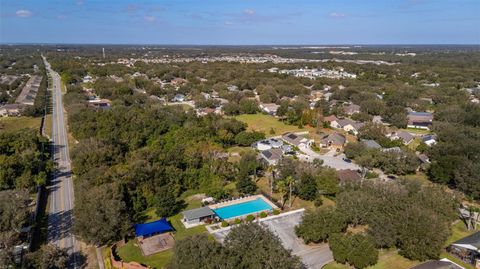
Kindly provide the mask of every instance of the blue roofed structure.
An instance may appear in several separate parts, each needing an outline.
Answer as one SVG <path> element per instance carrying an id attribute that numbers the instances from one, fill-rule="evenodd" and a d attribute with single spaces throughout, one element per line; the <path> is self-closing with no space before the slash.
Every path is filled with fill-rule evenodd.
<path id="1" fill-rule="evenodd" d="M 136 236 L 139 237 L 141 236 L 146 237 L 174 230 L 173 228 L 168 222 L 166 218 L 162 218 L 159 220 L 142 224 L 136 224 L 134 225 L 135 231 Z"/>

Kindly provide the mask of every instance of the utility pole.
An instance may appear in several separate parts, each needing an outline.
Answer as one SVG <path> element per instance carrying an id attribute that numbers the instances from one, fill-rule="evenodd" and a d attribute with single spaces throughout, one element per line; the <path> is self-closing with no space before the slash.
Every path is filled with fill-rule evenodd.
<path id="1" fill-rule="evenodd" d="M 104 60 L 105 58 L 105 50 L 106 49 L 102 48 L 102 53 Z"/>

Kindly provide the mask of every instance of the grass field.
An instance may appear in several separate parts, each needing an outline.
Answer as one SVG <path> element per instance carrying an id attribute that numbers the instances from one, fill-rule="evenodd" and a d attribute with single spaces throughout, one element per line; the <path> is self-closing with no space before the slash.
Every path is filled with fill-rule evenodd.
<path id="1" fill-rule="evenodd" d="M 408 128 L 404 129 L 401 129 L 410 133 L 421 135 L 429 134 L 430 132 L 429 130 L 413 128 Z"/>
<path id="2" fill-rule="evenodd" d="M 39 130 L 41 122 L 41 118 L 39 117 L 0 117 L 0 132 L 17 131 L 21 129 L 28 128 L 32 128 L 36 130 Z"/>
<path id="3" fill-rule="evenodd" d="M 52 130 L 53 126 L 52 119 L 52 114 L 47 114 L 45 118 L 45 133 L 49 138 L 52 134 Z"/>
<path id="4" fill-rule="evenodd" d="M 118 248 L 117 253 L 125 262 L 129 262 L 133 261 L 141 263 L 157 269 L 163 268 L 170 260 L 173 254 L 174 253 L 170 250 L 158 253 L 148 256 L 143 256 L 140 249 L 137 245 L 136 240 L 130 240 L 124 247 Z"/>
<path id="5" fill-rule="evenodd" d="M 118 255 L 126 262 L 135 261 L 149 266 L 155 268 L 163 268 L 170 260 L 173 254 L 173 250 L 169 250 L 146 257 L 142 255 L 140 248 L 136 244 L 136 240 L 131 240 L 125 245 L 117 250 Z M 168 219 L 175 230 L 173 234 L 176 241 L 180 240 L 191 235 L 205 233 L 207 229 L 203 226 L 199 226 L 188 229 L 185 228 L 181 222 L 182 216 L 180 213 L 169 218 Z M 201 199 L 194 195 L 190 195 L 184 199 L 187 204 L 187 209 L 197 208 L 201 206 Z M 154 209 L 151 209 L 146 212 L 148 218 L 146 222 L 159 219 Z"/>
<path id="6" fill-rule="evenodd" d="M 248 126 L 248 130 L 253 131 L 264 132 L 266 136 L 276 136 L 281 135 L 286 132 L 296 132 L 309 131 L 305 128 L 301 129 L 296 126 L 286 124 L 280 121 L 276 118 L 270 115 L 263 114 L 257 113 L 259 114 L 245 114 L 233 117 L 236 119 L 247 124 Z M 274 132 L 272 135 L 270 132 L 272 128 Z"/>
<path id="7" fill-rule="evenodd" d="M 405 258 L 399 255 L 396 250 L 381 250 L 379 254 L 379 258 L 378 263 L 372 266 L 366 267 L 369 269 L 388 269 L 392 268 L 399 269 L 407 269 L 413 267 L 421 262 L 416 261 L 412 261 Z M 345 265 L 334 262 L 326 265 L 323 269 L 349 269 L 354 267 L 347 265 Z"/>
<path id="8" fill-rule="evenodd" d="M 401 256 L 394 250 L 390 250 L 386 251 L 380 251 L 379 261 L 376 265 L 368 267 L 368 269 L 385 269 L 392 268 L 405 269 L 410 268 L 416 265 L 421 263 L 421 262 L 409 260 Z M 458 240 L 475 232 L 476 231 L 467 231 L 465 226 L 462 221 L 457 221 L 452 227 L 452 235 L 449 237 L 444 246 L 446 247 L 452 243 Z M 474 267 L 470 265 L 466 264 L 459 260 L 454 257 L 450 256 L 446 251 L 443 251 L 440 256 L 440 258 L 447 258 L 456 263 L 468 269 L 474 269 Z M 324 267 L 324 269 L 342 269 L 353 268 L 346 265 L 340 264 L 333 262 Z"/>

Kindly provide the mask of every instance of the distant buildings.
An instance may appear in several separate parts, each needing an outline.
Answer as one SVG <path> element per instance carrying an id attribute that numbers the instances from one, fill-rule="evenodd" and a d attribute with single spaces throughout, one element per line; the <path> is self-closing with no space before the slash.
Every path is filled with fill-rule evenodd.
<path id="1" fill-rule="evenodd" d="M 263 103 L 259 105 L 260 109 L 266 113 L 275 116 L 277 112 L 277 111 L 280 106 L 274 103 Z"/>
<path id="2" fill-rule="evenodd" d="M 17 104 L 7 104 L 5 105 L 0 107 L 0 116 L 3 117 L 20 116 L 21 112 L 21 105 Z"/>
<path id="3" fill-rule="evenodd" d="M 311 69 L 307 68 L 293 69 L 289 70 L 285 69 L 280 70 L 271 68 L 267 71 L 274 73 L 286 74 L 291 75 L 298 77 L 304 77 L 314 79 L 318 77 L 322 77 L 336 79 L 342 79 L 349 78 L 353 79 L 356 78 L 356 74 L 349 73 L 345 72 L 342 68 L 339 70 L 316 69 L 317 68 Z"/>
<path id="4" fill-rule="evenodd" d="M 282 139 L 287 143 L 297 147 L 300 149 L 310 148 L 313 143 L 314 143 L 312 139 L 306 138 L 305 136 L 296 134 L 294 133 L 289 133 L 285 133 L 282 137 Z"/>
<path id="5" fill-rule="evenodd" d="M 329 134 L 322 137 L 320 141 L 320 147 L 324 148 L 328 148 L 338 150 L 336 151 L 342 150 L 346 143 L 346 137 L 342 134 L 335 132 L 330 134 Z"/>
<path id="6" fill-rule="evenodd" d="M 348 115 L 352 115 L 358 113 L 360 113 L 360 106 L 355 104 L 350 104 L 348 105 L 343 107 L 344 113 Z"/>
<path id="7" fill-rule="evenodd" d="M 412 128 L 424 129 L 429 130 L 433 120 L 433 114 L 428 112 L 415 112 L 413 111 L 408 113 L 407 117 L 408 123 L 407 122 L 407 127 Z"/>

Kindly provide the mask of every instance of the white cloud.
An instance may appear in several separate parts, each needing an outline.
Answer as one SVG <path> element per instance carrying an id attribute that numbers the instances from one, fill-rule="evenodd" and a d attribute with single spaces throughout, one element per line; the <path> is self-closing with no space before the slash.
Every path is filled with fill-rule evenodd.
<path id="1" fill-rule="evenodd" d="M 152 22 L 156 20 L 157 19 L 153 16 L 144 16 L 144 20 L 148 22 Z"/>
<path id="2" fill-rule="evenodd" d="M 254 15 L 256 13 L 255 10 L 251 9 L 245 9 L 243 12 L 244 14 L 249 15 Z"/>
<path id="3" fill-rule="evenodd" d="M 32 14 L 32 12 L 28 10 L 21 9 L 16 11 L 16 16 L 21 17 L 30 17 Z"/>
<path id="4" fill-rule="evenodd" d="M 345 13 L 341 13 L 333 12 L 328 15 L 331 17 L 339 18 L 342 17 L 346 17 L 346 14 Z"/>

